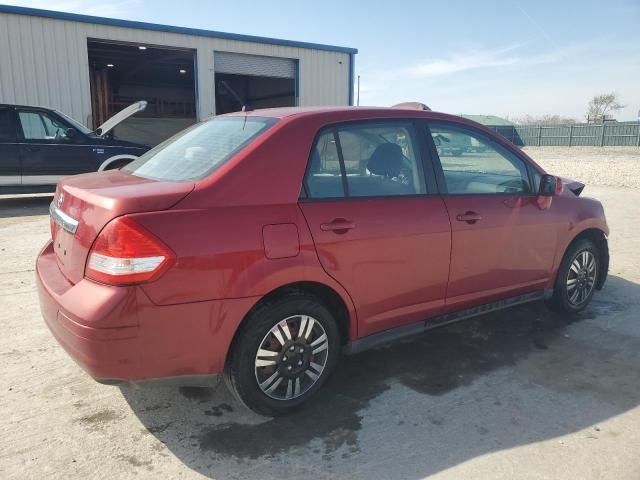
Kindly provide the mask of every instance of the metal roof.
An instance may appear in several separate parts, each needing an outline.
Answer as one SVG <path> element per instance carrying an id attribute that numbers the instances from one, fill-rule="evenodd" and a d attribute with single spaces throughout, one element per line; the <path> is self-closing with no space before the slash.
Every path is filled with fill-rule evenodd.
<path id="1" fill-rule="evenodd" d="M 503 126 L 514 125 L 511 121 L 497 116 L 491 115 L 479 115 L 461 114 L 460 116 L 474 121 L 487 126 Z"/>
<path id="2" fill-rule="evenodd" d="M 273 38 L 215 31 L 142 22 L 108 18 L 31 8 L 6 5 L 0 5 L 0 13 L 23 15 L 70 21 L 101 25 L 147 30 L 180 34 L 250 42 L 301 48 L 347 53 L 352 55 L 357 53 L 357 49 L 353 48 Z"/>

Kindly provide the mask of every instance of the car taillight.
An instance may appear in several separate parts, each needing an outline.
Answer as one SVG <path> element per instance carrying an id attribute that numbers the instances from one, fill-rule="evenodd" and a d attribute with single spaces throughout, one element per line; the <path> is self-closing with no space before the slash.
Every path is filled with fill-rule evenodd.
<path id="1" fill-rule="evenodd" d="M 117 285 L 141 283 L 157 279 L 175 260 L 175 255 L 164 243 L 133 220 L 125 217 L 118 217 L 111 221 L 100 233 L 96 239 L 90 251 L 85 273 L 85 277 L 99 282 Z"/>

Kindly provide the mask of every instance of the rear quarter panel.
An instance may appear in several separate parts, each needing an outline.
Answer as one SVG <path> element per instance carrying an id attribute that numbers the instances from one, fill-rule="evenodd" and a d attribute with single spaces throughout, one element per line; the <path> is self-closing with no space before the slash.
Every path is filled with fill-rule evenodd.
<path id="1" fill-rule="evenodd" d="M 214 300 L 264 296 L 275 289 L 293 282 L 309 281 L 322 283 L 334 289 L 343 299 L 350 313 L 351 321 L 350 329 L 352 335 L 356 335 L 356 313 L 350 298 L 346 291 L 321 268 L 309 230 L 297 204 L 289 205 L 271 205 L 244 207 L 226 207 L 192 210 L 177 209 L 161 212 L 135 214 L 134 219 L 165 242 L 176 253 L 177 259 L 175 266 L 159 279 L 142 287 L 152 302 L 158 305 L 170 305 Z M 298 232 L 299 245 L 283 258 L 268 258 L 264 242 L 264 225 L 295 225 Z M 230 319 L 239 323 L 240 319 Z"/>

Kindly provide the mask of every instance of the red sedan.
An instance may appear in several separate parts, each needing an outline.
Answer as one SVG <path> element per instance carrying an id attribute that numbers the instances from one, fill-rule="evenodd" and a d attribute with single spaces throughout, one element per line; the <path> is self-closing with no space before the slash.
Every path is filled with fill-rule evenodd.
<path id="1" fill-rule="evenodd" d="M 228 385 L 248 408 L 270 415 L 286 412 L 311 398 L 337 366 L 340 351 L 352 353 L 454 321 L 525 302 L 546 299 L 552 307 L 573 313 L 584 308 L 605 281 L 608 268 L 607 226 L 600 202 L 579 196 L 584 185 L 548 175 L 532 159 L 498 135 L 476 123 L 454 116 L 412 109 L 334 108 L 311 109 L 291 108 L 223 115 L 187 129 L 121 170 L 73 176 L 60 182 L 50 209 L 52 238 L 37 257 L 37 275 L 42 313 L 53 334 L 74 359 L 99 382 L 118 383 L 177 376 L 185 384 L 224 373 Z"/>

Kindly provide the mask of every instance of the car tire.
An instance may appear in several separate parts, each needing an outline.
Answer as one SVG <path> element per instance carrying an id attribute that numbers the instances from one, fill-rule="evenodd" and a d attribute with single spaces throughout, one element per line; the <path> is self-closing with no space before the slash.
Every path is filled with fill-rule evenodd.
<path id="1" fill-rule="evenodd" d="M 225 380 L 229 388 L 239 401 L 252 410 L 265 416 L 278 416 L 289 412 L 299 407 L 315 394 L 325 382 L 337 364 L 341 345 L 339 331 L 334 317 L 318 298 L 307 293 L 292 291 L 274 299 L 265 301 L 249 313 L 233 347 L 225 371 Z"/>
<path id="2" fill-rule="evenodd" d="M 588 239 L 580 239 L 570 245 L 564 256 L 558 271 L 552 297 L 549 303 L 553 310 L 570 313 L 576 313 L 584 309 L 589 303 L 594 294 L 600 273 L 600 253 L 596 245 Z"/>

